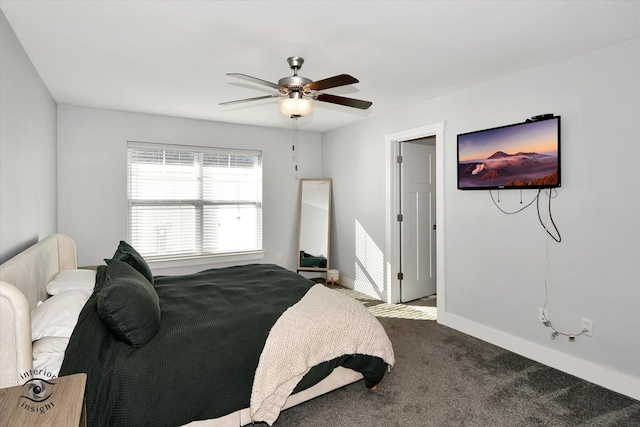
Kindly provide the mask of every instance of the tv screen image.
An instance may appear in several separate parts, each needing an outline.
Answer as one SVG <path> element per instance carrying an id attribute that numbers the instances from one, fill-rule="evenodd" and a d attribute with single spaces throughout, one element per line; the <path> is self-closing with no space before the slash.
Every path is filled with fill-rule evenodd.
<path id="1" fill-rule="evenodd" d="M 457 136 L 458 148 L 458 188 L 463 190 L 484 189 L 532 189 L 560 187 L 560 117 L 557 116 L 546 120 L 532 121 L 461 134 Z"/>

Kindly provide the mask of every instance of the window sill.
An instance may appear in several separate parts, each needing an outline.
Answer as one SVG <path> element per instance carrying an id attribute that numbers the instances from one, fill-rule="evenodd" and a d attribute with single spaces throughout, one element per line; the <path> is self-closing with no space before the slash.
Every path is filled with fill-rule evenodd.
<path id="1" fill-rule="evenodd" d="M 254 251 L 252 252 L 230 253 L 215 255 L 208 255 L 176 258 L 156 259 L 146 259 L 147 263 L 152 271 L 191 266 L 209 265 L 213 264 L 255 260 L 262 259 L 265 253 L 264 251 Z"/>

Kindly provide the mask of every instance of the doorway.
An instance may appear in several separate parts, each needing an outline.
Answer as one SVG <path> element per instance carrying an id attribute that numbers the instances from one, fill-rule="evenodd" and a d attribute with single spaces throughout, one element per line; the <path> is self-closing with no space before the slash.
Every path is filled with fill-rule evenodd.
<path id="1" fill-rule="evenodd" d="M 402 271 L 401 229 L 398 223 L 398 215 L 401 209 L 400 165 L 398 159 L 401 153 L 401 145 L 408 142 L 417 145 L 416 140 L 430 139 L 429 146 L 435 146 L 435 195 L 435 221 L 432 225 L 436 225 L 434 240 L 435 252 L 435 258 L 432 262 L 435 266 L 435 282 L 437 298 L 437 307 L 438 315 L 444 314 L 446 306 L 445 293 L 445 243 L 444 234 L 446 229 L 444 218 L 445 205 L 444 200 L 444 134 L 445 122 L 385 135 L 387 164 L 386 169 L 386 199 L 387 203 L 386 222 L 386 253 L 389 303 L 397 303 L 403 301 L 409 301 L 401 288 L 403 276 Z"/>

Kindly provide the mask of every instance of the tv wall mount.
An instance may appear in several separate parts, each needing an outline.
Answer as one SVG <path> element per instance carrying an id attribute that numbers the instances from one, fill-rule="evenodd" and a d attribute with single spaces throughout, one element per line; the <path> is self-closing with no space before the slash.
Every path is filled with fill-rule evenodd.
<path id="1" fill-rule="evenodd" d="M 548 114 L 543 114 L 534 116 L 528 119 L 526 119 L 525 123 L 532 122 L 540 121 L 555 118 L 553 117 L 557 117 L 552 113 L 546 113 Z"/>

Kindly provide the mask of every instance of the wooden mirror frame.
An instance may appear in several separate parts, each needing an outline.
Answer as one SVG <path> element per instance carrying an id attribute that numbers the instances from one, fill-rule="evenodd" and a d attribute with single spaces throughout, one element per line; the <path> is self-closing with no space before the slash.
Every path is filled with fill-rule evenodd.
<path id="1" fill-rule="evenodd" d="M 296 265 L 297 263 L 297 271 L 327 271 L 330 267 L 330 244 L 331 210 L 332 186 L 332 182 L 331 178 L 307 178 L 305 179 L 300 179 L 299 197 L 298 228 L 298 248 Z M 310 258 L 318 258 L 318 256 L 323 255 L 326 259 L 326 267 L 320 267 L 301 265 L 301 255 L 303 251 L 302 247 L 303 227 L 305 222 L 303 216 L 303 201 L 305 194 L 305 183 L 323 183 L 321 182 L 327 183 L 328 192 L 327 196 L 327 215 L 326 222 L 327 226 L 326 231 L 326 249 L 325 253 L 310 254 L 315 256 Z M 309 190 L 307 190 L 307 194 L 309 194 Z"/>

